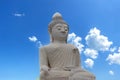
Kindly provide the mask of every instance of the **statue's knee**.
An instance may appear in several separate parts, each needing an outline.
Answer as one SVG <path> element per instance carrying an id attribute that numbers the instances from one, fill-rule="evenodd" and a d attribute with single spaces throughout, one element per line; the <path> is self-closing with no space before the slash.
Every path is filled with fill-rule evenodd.
<path id="1" fill-rule="evenodd" d="M 40 80 L 46 80 L 44 79 L 45 77 L 45 73 L 46 72 L 42 71 L 40 73 Z"/>

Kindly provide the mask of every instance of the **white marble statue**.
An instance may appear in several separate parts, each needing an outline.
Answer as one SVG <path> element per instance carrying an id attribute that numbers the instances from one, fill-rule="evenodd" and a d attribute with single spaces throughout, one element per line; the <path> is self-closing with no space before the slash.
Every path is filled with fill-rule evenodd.
<path id="1" fill-rule="evenodd" d="M 40 48 L 40 68 L 41 66 L 40 73 L 40 80 L 95 80 L 95 76 L 91 73 L 81 68 L 80 55 L 78 50 L 74 45 L 70 44 L 67 43 L 67 38 L 69 30 L 68 24 L 63 20 L 61 14 L 59 13 L 55 13 L 53 16 L 52 21 L 50 22 L 48 30 L 50 34 L 51 42 L 51 43 L 47 45 Z"/>

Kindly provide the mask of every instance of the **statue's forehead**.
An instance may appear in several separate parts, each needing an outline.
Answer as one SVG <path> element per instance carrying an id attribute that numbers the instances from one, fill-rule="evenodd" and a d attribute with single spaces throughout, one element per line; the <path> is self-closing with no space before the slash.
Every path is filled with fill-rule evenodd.
<path id="1" fill-rule="evenodd" d="M 56 27 L 61 26 L 67 27 L 67 25 L 65 24 L 59 23 L 55 25 Z"/>

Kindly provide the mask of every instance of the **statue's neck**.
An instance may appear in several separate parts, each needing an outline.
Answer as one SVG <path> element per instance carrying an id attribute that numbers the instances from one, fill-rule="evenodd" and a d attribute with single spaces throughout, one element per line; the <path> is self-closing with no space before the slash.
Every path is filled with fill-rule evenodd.
<path id="1" fill-rule="evenodd" d="M 53 43 L 60 44 L 66 44 L 66 41 L 64 40 L 54 40 Z"/>

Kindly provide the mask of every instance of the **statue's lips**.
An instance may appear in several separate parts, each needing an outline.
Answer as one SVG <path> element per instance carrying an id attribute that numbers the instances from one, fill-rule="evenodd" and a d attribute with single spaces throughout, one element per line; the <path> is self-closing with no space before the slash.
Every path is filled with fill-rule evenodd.
<path id="1" fill-rule="evenodd" d="M 68 34 L 64 33 L 61 33 L 61 36 L 66 36 Z"/>
<path id="2" fill-rule="evenodd" d="M 67 32 L 62 32 L 60 33 L 65 35 L 66 33 Z"/>

